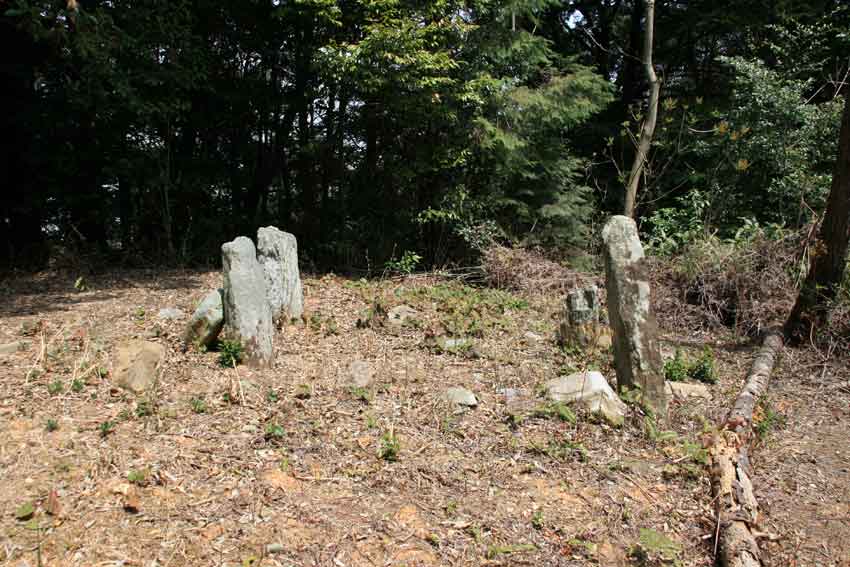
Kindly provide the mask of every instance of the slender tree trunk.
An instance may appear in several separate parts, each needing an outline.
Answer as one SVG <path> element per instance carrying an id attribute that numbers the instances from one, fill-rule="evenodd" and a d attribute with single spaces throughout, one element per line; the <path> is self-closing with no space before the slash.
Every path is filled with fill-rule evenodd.
<path id="1" fill-rule="evenodd" d="M 653 137 L 657 119 L 660 90 L 660 81 L 655 72 L 652 59 L 653 48 L 655 0 L 646 0 L 646 26 L 642 59 L 644 68 L 650 87 L 647 115 L 642 125 L 637 151 L 631 170 L 626 188 L 624 216 L 634 217 L 637 193 Z"/>
<path id="2" fill-rule="evenodd" d="M 790 315 L 785 325 L 785 333 L 794 343 L 812 338 L 827 323 L 831 306 L 844 277 L 850 231 L 850 91 L 845 96 L 845 103 L 839 141 L 839 152 L 835 167 L 825 213 L 816 242 L 812 249 L 810 268 Z"/>

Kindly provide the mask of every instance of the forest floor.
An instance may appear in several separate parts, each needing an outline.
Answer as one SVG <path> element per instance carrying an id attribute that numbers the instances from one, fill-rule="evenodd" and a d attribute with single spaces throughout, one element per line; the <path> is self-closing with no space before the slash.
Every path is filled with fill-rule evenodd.
<path id="1" fill-rule="evenodd" d="M 507 293 L 428 276 L 365 282 L 329 276 L 304 278 L 307 317 L 278 331 L 273 369 L 222 368 L 215 352 L 182 352 L 182 327 L 204 293 L 221 285 L 220 272 L 121 272 L 89 277 L 84 291 L 75 288 L 75 277 L 53 273 L 0 281 L 0 344 L 24 340 L 19 351 L 0 356 L 0 564 L 19 566 L 181 566 L 588 565 L 712 565 L 715 528 L 712 499 L 701 447 L 703 433 L 721 421 L 742 384 L 754 346 L 725 332 L 708 333 L 664 323 L 665 353 L 678 347 L 695 356 L 707 345 L 714 349 L 720 378 L 709 398 L 673 404 L 664 432 L 649 427 L 634 407 L 623 428 L 613 428 L 580 411 L 577 420 L 539 396 L 542 384 L 560 374 L 593 368 L 614 379 L 609 353 L 564 352 L 554 340 L 561 300 L 557 292 Z M 850 369 L 845 361 L 806 350 L 785 351 L 758 412 L 759 434 L 753 453 L 756 493 L 764 510 L 762 543 L 770 566 L 849 566 L 850 560 Z M 140 398 L 116 387 L 111 374 L 115 345 L 134 336 L 160 342 L 169 353 L 155 391 Z M 356 325 L 376 299 L 388 308 L 405 303 L 420 312 L 414 323 L 401 328 Z M 474 330 L 476 347 L 466 352 L 439 352 L 427 338 L 433 334 Z M 480 401 L 477 408 L 460 410 L 444 401 L 444 391 L 456 385 L 470 389 Z M 366 361 L 371 385 L 353 387 L 352 362 Z M 182 308 L 183 320 L 158 319 L 160 308 Z"/>

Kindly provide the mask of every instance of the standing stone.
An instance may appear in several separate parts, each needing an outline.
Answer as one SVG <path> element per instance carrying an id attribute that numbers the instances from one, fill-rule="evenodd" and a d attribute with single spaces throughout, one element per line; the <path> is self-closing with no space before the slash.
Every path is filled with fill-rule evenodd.
<path id="1" fill-rule="evenodd" d="M 619 389 L 641 388 L 643 402 L 662 414 L 666 412 L 666 399 L 657 325 L 651 304 L 650 283 L 643 250 L 634 221 L 627 216 L 613 216 L 606 224 L 602 232 L 604 247 L 608 309 L 612 330 L 616 373 Z"/>
<path id="2" fill-rule="evenodd" d="M 602 347 L 607 348 L 610 344 L 610 333 L 606 326 L 601 321 L 601 312 L 598 287 L 594 286 L 575 290 L 569 292 L 564 302 L 558 336 L 559 342 L 562 346 L 585 348 L 586 347 Z"/>
<path id="3" fill-rule="evenodd" d="M 275 227 L 271 226 L 258 229 L 257 259 L 262 266 L 265 277 L 269 301 L 274 321 L 278 323 L 288 320 L 300 318 L 303 312 L 303 293 L 298 264 L 297 241 L 292 234 L 281 231 Z"/>
<path id="4" fill-rule="evenodd" d="M 216 289 L 209 292 L 196 309 L 188 323 L 183 337 L 184 343 L 187 347 L 191 345 L 209 347 L 214 343 L 222 329 L 224 321 L 223 310 L 222 289 Z"/>
<path id="5" fill-rule="evenodd" d="M 262 267 L 258 263 L 253 242 L 248 237 L 240 237 L 222 246 L 224 286 L 223 300 L 224 314 L 224 335 L 227 339 L 239 341 L 243 348 L 246 363 L 256 366 L 269 366 L 273 359 L 273 328 L 271 308 L 267 297 L 266 282 Z"/>

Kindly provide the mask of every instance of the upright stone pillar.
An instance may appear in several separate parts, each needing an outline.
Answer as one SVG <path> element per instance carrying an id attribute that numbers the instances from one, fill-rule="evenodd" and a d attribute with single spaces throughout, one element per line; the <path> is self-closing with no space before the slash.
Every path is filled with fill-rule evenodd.
<path id="1" fill-rule="evenodd" d="M 294 235 L 281 231 L 275 227 L 270 226 L 258 229 L 257 258 L 263 269 L 266 281 L 268 296 L 274 322 L 278 323 L 300 318 L 303 312 L 303 293 L 298 262 L 297 241 Z"/>
<path id="2" fill-rule="evenodd" d="M 666 398 L 657 324 L 652 308 L 650 286 L 644 253 L 634 221 L 627 216 L 613 216 L 606 224 L 602 232 L 604 247 L 607 298 L 610 323 L 613 331 L 613 341 L 618 387 L 624 389 L 640 388 L 643 402 L 660 414 L 666 413 Z"/>
<path id="3" fill-rule="evenodd" d="M 224 318 L 224 335 L 226 339 L 240 341 L 244 350 L 244 359 L 247 364 L 257 366 L 269 366 L 273 360 L 273 328 L 271 308 L 267 296 L 265 276 L 262 268 L 258 262 L 253 242 L 248 237 L 240 237 L 222 245 L 224 288 L 223 296 Z"/>

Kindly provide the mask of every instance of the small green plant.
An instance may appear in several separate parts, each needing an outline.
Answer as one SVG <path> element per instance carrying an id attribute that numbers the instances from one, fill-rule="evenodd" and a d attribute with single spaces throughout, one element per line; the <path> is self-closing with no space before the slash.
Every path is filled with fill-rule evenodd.
<path id="1" fill-rule="evenodd" d="M 535 545 L 529 544 L 518 544 L 516 545 L 493 545 L 489 547 L 486 553 L 486 557 L 491 560 L 495 559 L 502 555 L 531 551 L 535 551 L 537 549 Z"/>
<path id="2" fill-rule="evenodd" d="M 155 405 L 148 400 L 140 400 L 136 406 L 135 413 L 138 418 L 141 418 L 153 415 L 155 412 Z"/>
<path id="3" fill-rule="evenodd" d="M 87 283 L 84 277 L 80 276 L 75 280 L 74 287 L 77 291 L 83 292 L 87 290 Z"/>
<path id="4" fill-rule="evenodd" d="M 638 544 L 632 546 L 629 553 L 632 559 L 639 565 L 646 565 L 661 564 L 678 566 L 682 564 L 680 557 L 683 550 L 682 545 L 674 541 L 667 536 L 652 529 L 645 528 L 641 528 Z"/>
<path id="5" fill-rule="evenodd" d="M 55 431 L 59 429 L 59 424 L 57 420 L 52 418 L 48 418 L 46 421 L 45 426 L 46 431 L 51 432 Z"/>
<path id="6" fill-rule="evenodd" d="M 396 462 L 398 459 L 400 451 L 400 442 L 397 436 L 392 432 L 386 432 L 381 438 L 378 457 L 389 462 Z"/>
<path id="7" fill-rule="evenodd" d="M 80 393 L 84 390 L 85 384 L 81 379 L 74 379 L 72 382 L 71 386 L 71 390 L 75 393 Z"/>
<path id="8" fill-rule="evenodd" d="M 350 393 L 353 398 L 362 402 L 368 404 L 372 401 L 372 393 L 366 388 L 356 386 L 352 386 L 349 390 Z"/>
<path id="9" fill-rule="evenodd" d="M 662 430 L 658 429 L 654 416 L 644 416 L 644 428 L 647 439 L 656 444 L 663 444 L 678 439 L 678 435 L 675 431 L 669 430 Z"/>
<path id="10" fill-rule="evenodd" d="M 717 382 L 716 368 L 714 352 L 707 346 L 697 359 L 692 361 L 687 360 L 680 349 L 676 350 L 674 358 L 664 363 L 664 374 L 667 381 L 681 382 L 689 379 L 712 384 Z"/>
<path id="11" fill-rule="evenodd" d="M 104 379 L 109 375 L 109 372 L 107 368 L 103 367 L 98 367 L 95 372 L 99 378 Z"/>
<path id="12" fill-rule="evenodd" d="M 266 394 L 266 398 L 269 403 L 277 403 L 279 400 L 279 394 L 273 389 L 269 389 Z"/>
<path id="13" fill-rule="evenodd" d="M 304 400 L 312 398 L 312 387 L 308 384 L 301 384 L 297 386 L 294 396 L 297 399 Z"/>
<path id="14" fill-rule="evenodd" d="M 674 358 L 665 362 L 663 368 L 665 379 L 672 382 L 678 382 L 685 381 L 688 376 L 688 365 L 684 358 L 680 349 L 676 349 Z"/>
<path id="15" fill-rule="evenodd" d="M 237 340 L 223 339 L 218 346 L 219 353 L 218 360 L 219 364 L 224 367 L 235 367 L 242 362 L 244 353 L 244 346 Z"/>
<path id="16" fill-rule="evenodd" d="M 367 429 L 373 429 L 377 427 L 377 419 L 371 414 L 366 414 L 365 418 L 366 420 L 366 425 Z"/>
<path id="17" fill-rule="evenodd" d="M 102 422 L 99 426 L 99 430 L 101 438 L 105 438 L 115 430 L 115 422 L 108 420 L 109 421 Z"/>
<path id="18" fill-rule="evenodd" d="M 47 385 L 48 393 L 52 395 L 56 395 L 62 392 L 64 387 L 62 382 L 59 378 Z"/>
<path id="19" fill-rule="evenodd" d="M 137 321 L 141 321 L 145 319 L 146 312 L 144 308 L 140 306 L 136 309 L 134 313 L 134 317 Z"/>
<path id="20" fill-rule="evenodd" d="M 385 264 L 385 269 L 389 271 L 405 275 L 409 275 L 413 273 L 423 258 L 414 252 L 406 250 L 400 259 L 396 259 L 395 256 Z"/>
<path id="21" fill-rule="evenodd" d="M 204 399 L 196 397 L 190 400 L 190 405 L 193 412 L 197 414 L 202 414 L 207 412 L 207 405 Z"/>
<path id="22" fill-rule="evenodd" d="M 701 382 L 715 384 L 717 380 L 714 351 L 708 347 L 706 347 L 698 358 L 688 369 L 688 374 L 690 378 Z"/>
<path id="23" fill-rule="evenodd" d="M 265 435 L 266 440 L 279 440 L 285 438 L 285 432 L 284 428 L 280 425 L 276 423 L 270 423 L 266 426 Z"/>
<path id="24" fill-rule="evenodd" d="M 130 470 L 127 474 L 127 478 L 128 482 L 141 486 L 145 485 L 147 483 L 148 475 L 148 470 L 137 470 L 133 469 L 135 470 Z"/>
<path id="25" fill-rule="evenodd" d="M 538 509 L 533 513 L 531 520 L 532 527 L 540 531 L 544 526 L 545 522 L 543 514 L 542 509 Z"/>
<path id="26" fill-rule="evenodd" d="M 577 420 L 576 414 L 573 411 L 569 406 L 562 402 L 550 402 L 537 408 L 533 413 L 534 417 L 550 419 L 555 418 L 568 423 L 575 424 Z"/>
<path id="27" fill-rule="evenodd" d="M 784 415 L 774 410 L 767 399 L 763 398 L 759 403 L 758 412 L 754 419 L 754 429 L 758 438 L 761 443 L 765 442 L 772 430 L 783 427 L 786 423 L 786 419 Z"/>

